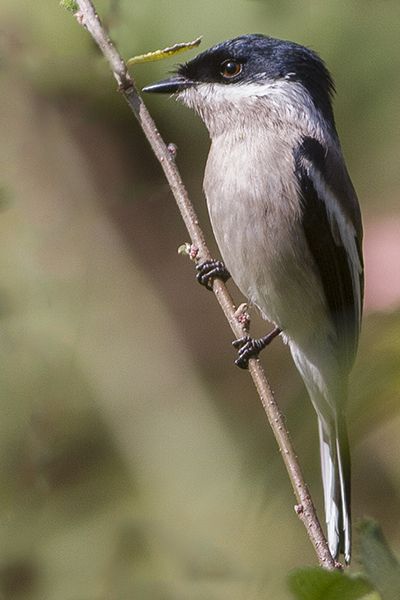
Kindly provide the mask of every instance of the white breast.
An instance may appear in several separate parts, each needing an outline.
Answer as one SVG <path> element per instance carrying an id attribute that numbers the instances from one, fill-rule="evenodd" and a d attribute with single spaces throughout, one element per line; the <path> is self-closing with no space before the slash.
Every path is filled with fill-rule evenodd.
<path id="1" fill-rule="evenodd" d="M 327 327 L 325 299 L 306 243 L 301 224 L 301 211 L 295 177 L 287 177 L 293 170 L 292 139 L 283 139 L 277 132 L 246 127 L 246 135 L 234 138 L 226 133 L 213 138 L 205 172 L 204 187 L 214 233 L 224 261 L 234 280 L 245 296 L 258 307 L 266 318 L 280 327 L 290 340 L 305 341 L 320 323 Z"/>

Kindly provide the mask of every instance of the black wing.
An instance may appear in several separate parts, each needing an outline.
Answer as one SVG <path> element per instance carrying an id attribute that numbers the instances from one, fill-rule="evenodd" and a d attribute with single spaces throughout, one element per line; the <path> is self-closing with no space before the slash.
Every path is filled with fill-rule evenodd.
<path id="1" fill-rule="evenodd" d="M 363 300 L 363 268 L 361 247 L 362 235 L 361 219 L 357 199 L 352 185 L 341 156 L 334 157 L 315 138 L 305 137 L 294 154 L 296 176 L 298 181 L 302 204 L 302 222 L 307 242 L 321 280 L 328 308 L 336 331 L 340 354 L 343 358 L 343 365 L 350 369 L 357 348 Z"/>

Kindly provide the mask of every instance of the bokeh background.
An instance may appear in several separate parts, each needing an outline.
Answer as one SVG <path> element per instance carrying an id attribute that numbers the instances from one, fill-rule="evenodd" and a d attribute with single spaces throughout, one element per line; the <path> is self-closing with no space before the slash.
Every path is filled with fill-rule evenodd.
<path id="1" fill-rule="evenodd" d="M 290 569 L 316 561 L 293 507 L 294 500 L 278 451 L 249 377 L 233 366 L 232 335 L 213 297 L 195 283 L 192 264 L 175 250 L 188 239 L 162 172 L 89 36 L 55 0 L 0 0 L 0 598 L 37 600 L 289 600 L 285 577 Z M 185 0 L 110 0 L 96 3 L 125 58 L 204 34 L 203 48 L 241 33 L 260 32 L 301 42 L 321 52 L 337 83 L 336 118 L 350 172 L 361 201 L 365 222 L 366 311 L 358 361 L 353 373 L 348 418 L 353 454 L 354 520 L 368 514 L 379 520 L 394 550 L 400 553 L 400 170 L 400 5 L 398 0 L 205 0 L 196 3 Z M 262 357 L 291 433 L 319 510 L 322 502 L 315 416 L 286 348 L 278 340 Z M 208 143 L 206 129 L 191 112 L 163 96 L 145 99 L 166 140 L 178 144 L 178 162 L 215 254 L 201 188 Z M 175 65 L 173 60 L 136 67 L 134 74 L 139 87 L 164 76 Z M 252 332 L 261 334 L 266 328 L 255 316 Z M 230 284 L 237 302 L 242 298 Z"/>

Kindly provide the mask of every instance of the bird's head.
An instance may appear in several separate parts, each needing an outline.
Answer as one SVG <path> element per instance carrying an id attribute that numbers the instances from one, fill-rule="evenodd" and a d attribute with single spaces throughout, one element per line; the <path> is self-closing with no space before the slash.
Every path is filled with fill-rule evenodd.
<path id="1" fill-rule="evenodd" d="M 295 43 L 276 39 L 259 34 L 248 34 L 218 44 L 203 52 L 187 63 L 180 65 L 172 77 L 145 87 L 143 92 L 176 94 L 178 99 L 198 112 L 209 128 L 218 121 L 226 124 L 251 113 L 253 117 L 257 117 L 257 111 L 263 106 L 270 110 L 280 111 L 285 110 L 294 119 L 298 118 L 297 111 L 313 111 L 329 122 L 333 122 L 331 100 L 334 87 L 331 77 L 324 63 L 314 51 Z"/>

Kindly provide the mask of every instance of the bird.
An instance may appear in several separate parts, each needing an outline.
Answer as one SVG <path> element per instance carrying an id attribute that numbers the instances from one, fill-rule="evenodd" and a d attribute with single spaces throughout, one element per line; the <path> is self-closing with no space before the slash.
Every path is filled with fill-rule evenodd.
<path id="1" fill-rule="evenodd" d="M 278 334 L 287 344 L 317 414 L 325 516 L 329 550 L 335 560 L 342 555 L 347 565 L 351 558 L 351 497 L 349 444 L 345 418 L 349 376 L 357 351 L 363 308 L 363 288 L 362 223 L 359 203 L 344 160 L 333 113 L 334 82 L 326 64 L 315 51 L 297 43 L 260 34 L 246 34 L 217 44 L 177 67 L 172 76 L 143 88 L 143 92 L 171 94 L 198 114 L 208 130 L 211 142 L 205 170 L 203 186 L 213 230 L 223 261 L 211 261 L 199 266 L 199 280 L 208 286 L 213 277 L 232 278 L 247 299 L 275 329 L 258 341 L 247 337 L 235 342 L 240 351 L 236 363 L 242 367 Z"/>

